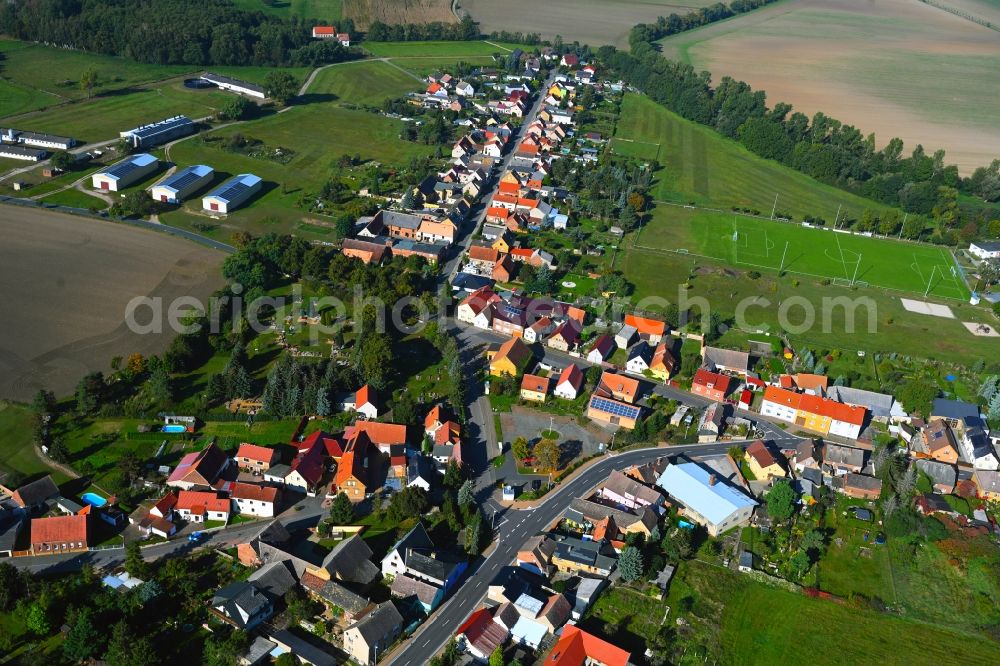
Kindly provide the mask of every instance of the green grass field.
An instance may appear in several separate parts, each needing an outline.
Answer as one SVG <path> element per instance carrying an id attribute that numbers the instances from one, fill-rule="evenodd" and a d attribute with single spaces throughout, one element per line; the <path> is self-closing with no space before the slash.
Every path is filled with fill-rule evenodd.
<path id="1" fill-rule="evenodd" d="M 901 664 L 965 663 L 996 663 L 1000 658 L 1000 644 L 981 637 L 821 600 L 814 600 L 801 595 L 752 583 L 727 587 L 727 600 L 722 620 L 721 641 L 729 664 L 826 663 L 878 663 Z"/>
<path id="2" fill-rule="evenodd" d="M 439 71 L 447 71 L 459 62 L 465 62 L 474 66 L 488 67 L 494 64 L 493 59 L 487 55 L 479 56 L 435 57 L 421 56 L 399 57 L 390 58 L 394 64 L 417 76 L 422 78 Z"/>
<path id="3" fill-rule="evenodd" d="M 194 118 L 211 116 L 229 100 L 229 94 L 216 90 L 193 90 L 185 88 L 178 78 L 148 87 L 138 88 L 127 94 L 117 94 L 69 103 L 32 113 L 19 116 L 9 121 L 20 129 L 72 136 L 82 142 L 94 142 L 118 138 L 119 132 L 138 125 L 178 114 L 184 114 Z"/>
<path id="4" fill-rule="evenodd" d="M 28 408 L 0 400 L 0 471 L 6 472 L 15 471 L 27 476 L 40 476 L 51 472 L 56 483 L 60 483 L 66 480 L 65 475 L 51 471 L 36 455 L 32 443 L 33 417 Z"/>
<path id="5" fill-rule="evenodd" d="M 641 159 L 652 159 L 654 146 L 659 145 L 656 158 L 662 166 L 652 191 L 654 199 L 682 203 L 709 204 L 726 208 L 734 206 L 755 208 L 769 213 L 778 194 L 777 209 L 800 218 L 805 215 L 822 217 L 832 222 L 839 206 L 843 207 L 841 214 L 858 219 L 865 208 L 881 210 L 884 206 L 820 183 L 779 163 L 758 157 L 708 128 L 686 120 L 641 94 L 626 94 L 623 100 L 613 147 L 616 152 Z"/>
<path id="6" fill-rule="evenodd" d="M 55 204 L 79 208 L 88 209 L 94 208 L 103 209 L 107 207 L 107 203 L 103 200 L 97 197 L 90 195 L 73 188 L 67 190 L 46 196 L 41 199 L 45 204 Z"/>
<path id="7" fill-rule="evenodd" d="M 466 56 L 489 56 L 495 54 L 506 54 L 516 48 L 526 48 L 522 45 L 500 42 L 489 43 L 485 41 L 429 41 L 425 42 L 364 42 L 364 48 L 375 57 L 410 57 L 419 56 L 460 58 Z"/>
<path id="8" fill-rule="evenodd" d="M 328 23 L 339 20 L 341 16 L 341 0 L 277 0 L 269 5 L 257 0 L 233 0 L 233 4 L 240 8 L 250 11 L 258 11 L 271 15 L 282 17 L 297 16 L 307 20 L 320 20 Z"/>
<path id="9" fill-rule="evenodd" d="M 320 72 L 310 87 L 309 94 L 324 95 L 334 95 L 337 102 L 361 105 L 380 105 L 383 100 L 404 95 L 409 92 L 422 89 L 424 85 L 412 76 L 388 63 L 379 61 L 359 61 L 328 68 Z"/>
<path id="10" fill-rule="evenodd" d="M 929 286 L 929 295 L 944 298 L 966 300 L 969 292 L 954 271 L 954 263 L 947 249 L 931 245 L 860 236 L 740 215 L 661 204 L 654 211 L 652 219 L 639 235 L 637 245 L 651 249 L 662 248 L 686 252 L 726 262 L 742 269 L 782 270 L 796 274 L 923 295 Z"/>
<path id="11" fill-rule="evenodd" d="M 360 155 L 363 160 L 375 160 L 385 164 L 404 165 L 413 157 L 431 155 L 432 147 L 401 141 L 399 137 L 402 122 L 371 113 L 341 108 L 337 102 L 316 102 L 292 108 L 287 112 L 226 128 L 179 143 L 171 149 L 170 159 L 180 165 L 203 163 L 212 165 L 219 174 L 253 173 L 264 179 L 266 184 L 263 193 L 246 207 L 218 222 L 195 214 L 200 206 L 200 199 L 160 217 L 165 223 L 197 230 L 223 240 L 240 228 L 259 234 L 269 231 L 285 233 L 295 231 L 308 238 L 330 240 L 330 234 L 315 234 L 297 226 L 307 216 L 297 205 L 305 193 L 317 191 L 326 180 L 341 154 Z M 295 154 L 288 165 L 227 151 L 217 142 L 205 141 L 217 137 L 229 137 L 236 133 L 262 140 L 267 146 L 291 149 Z M 196 224 L 210 224 L 212 228 L 197 229 Z"/>

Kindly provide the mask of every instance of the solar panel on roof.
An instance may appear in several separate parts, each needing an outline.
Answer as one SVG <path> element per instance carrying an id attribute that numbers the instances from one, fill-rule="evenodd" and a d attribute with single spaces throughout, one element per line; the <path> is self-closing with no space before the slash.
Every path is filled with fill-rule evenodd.
<path id="1" fill-rule="evenodd" d="M 591 402 L 592 407 L 609 414 L 634 419 L 638 417 L 640 411 L 639 407 L 625 404 L 610 400 L 597 396 L 593 396 Z"/>
<path id="2" fill-rule="evenodd" d="M 167 181 L 164 185 L 178 190 L 182 190 L 190 184 L 203 176 L 192 168 L 189 169 L 176 175 L 171 179 Z"/>
<path id="3" fill-rule="evenodd" d="M 249 189 L 243 182 L 236 182 L 232 183 L 216 196 L 231 201 L 237 198 L 245 191 Z"/>

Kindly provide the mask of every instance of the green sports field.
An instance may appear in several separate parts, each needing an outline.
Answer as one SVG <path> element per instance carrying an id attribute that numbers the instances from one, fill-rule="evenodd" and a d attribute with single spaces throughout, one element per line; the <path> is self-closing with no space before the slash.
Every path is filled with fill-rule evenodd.
<path id="1" fill-rule="evenodd" d="M 830 228 L 812 228 L 799 224 L 780 222 L 721 212 L 660 204 L 654 211 L 652 218 L 636 240 L 636 246 L 645 249 L 662 249 L 715 259 L 743 269 L 777 271 L 829 279 L 835 283 L 875 287 L 943 298 L 966 300 L 969 294 L 960 277 L 954 273 L 954 263 L 948 249 L 935 246 L 835 232 Z"/>
<path id="2" fill-rule="evenodd" d="M 733 206 L 770 212 L 777 196 L 777 208 L 800 219 L 806 215 L 823 218 L 832 223 L 839 207 L 842 215 L 858 219 L 866 208 L 875 211 L 885 210 L 885 206 L 824 184 L 772 160 L 763 159 L 710 129 L 684 119 L 643 95 L 629 93 L 624 96 L 612 146 L 615 153 L 646 160 L 656 160 L 661 166 L 651 192 L 654 199 L 671 202 L 710 205 L 727 209 Z"/>
<path id="3" fill-rule="evenodd" d="M 309 94 L 333 95 L 338 102 L 362 105 L 380 105 L 385 99 L 402 96 L 409 92 L 423 89 L 425 85 L 414 76 L 386 62 L 378 61 L 358 61 L 330 67 L 320 72 L 309 89 Z"/>

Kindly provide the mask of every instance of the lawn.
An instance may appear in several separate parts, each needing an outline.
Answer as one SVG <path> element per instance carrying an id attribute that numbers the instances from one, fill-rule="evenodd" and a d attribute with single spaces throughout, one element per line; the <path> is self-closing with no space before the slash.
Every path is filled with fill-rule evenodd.
<path id="1" fill-rule="evenodd" d="M 649 249 L 669 249 L 722 261 L 744 269 L 781 270 L 795 274 L 893 290 L 921 295 L 930 287 L 930 295 L 940 298 L 966 300 L 969 292 L 955 272 L 954 261 L 948 249 L 937 246 L 835 232 L 828 228 L 810 228 L 795 224 L 726 213 L 660 204 L 654 211 L 651 220 L 637 237 L 636 245 Z"/>
<path id="2" fill-rule="evenodd" d="M 897 601 L 895 591 L 892 586 L 891 566 L 889 561 L 890 551 L 886 546 L 875 546 L 871 542 L 880 528 L 877 524 L 856 519 L 852 514 L 842 515 L 849 503 L 839 500 L 837 506 L 826 513 L 826 526 L 835 530 L 827 548 L 818 565 L 818 586 L 822 590 L 841 597 L 846 597 L 853 593 L 879 599 L 888 604 L 893 604 Z M 862 535 L 869 532 L 869 541 L 865 542 Z"/>
<path id="3" fill-rule="evenodd" d="M 114 139 L 124 130 L 173 115 L 184 114 L 194 118 L 210 117 L 230 99 L 230 94 L 217 90 L 193 90 L 184 87 L 181 79 L 172 79 L 151 86 L 135 88 L 126 94 L 117 93 L 69 103 L 18 117 L 10 122 L 20 129 L 71 136 L 82 142 L 93 142 Z"/>
<path id="4" fill-rule="evenodd" d="M 495 63 L 490 55 L 482 55 L 476 56 L 466 55 L 464 56 L 441 57 L 427 56 L 395 57 L 391 59 L 394 64 L 422 78 L 436 72 L 451 70 L 458 62 L 464 62 L 474 66 L 487 67 Z"/>
<path id="5" fill-rule="evenodd" d="M 412 76 L 388 63 L 380 61 L 358 61 L 325 69 L 319 73 L 309 90 L 309 94 L 319 94 L 334 95 L 337 101 L 350 104 L 380 106 L 385 99 L 398 97 L 423 88 L 423 84 Z"/>
<path id="6" fill-rule="evenodd" d="M 857 289 L 824 283 L 820 280 L 790 275 L 780 278 L 772 272 L 764 272 L 759 280 L 748 279 L 747 271 L 733 269 L 726 263 L 663 251 L 650 251 L 632 247 L 617 265 L 635 286 L 633 302 L 652 311 L 662 311 L 668 303 L 687 303 L 697 318 L 705 311 L 696 304 L 707 302 L 707 311 L 714 311 L 741 329 L 751 332 L 769 331 L 773 334 L 783 330 L 796 349 L 802 345 L 824 349 L 894 352 L 905 356 L 971 365 L 981 358 L 990 358 L 996 354 L 996 339 L 972 336 L 960 321 L 991 321 L 993 316 L 981 308 L 953 302 L 949 304 L 956 313 L 956 319 L 944 319 L 906 311 L 897 296 L 887 294 L 877 289 Z M 795 305 L 785 318 L 779 317 L 780 304 L 793 296 L 799 304 L 809 303 L 816 319 L 808 326 L 801 306 Z M 853 325 L 847 318 L 843 307 L 830 307 L 831 300 L 844 297 L 857 304 Z M 740 304 L 744 304 L 742 321 L 736 321 L 734 316 Z M 869 317 L 874 323 L 874 332 L 869 332 Z M 783 327 L 781 319 L 795 328 Z"/>
<path id="7" fill-rule="evenodd" d="M 227 174 L 254 173 L 266 181 L 261 195 L 222 221 L 215 221 L 200 215 L 200 200 L 190 202 L 176 211 L 168 212 L 160 217 L 164 223 L 197 230 L 224 240 L 239 228 L 253 233 L 301 231 L 303 237 L 329 241 L 329 234 L 308 232 L 296 225 L 310 220 L 300 204 L 304 197 L 319 190 L 342 155 L 359 155 L 362 160 L 375 160 L 385 164 L 404 165 L 413 157 L 431 155 L 433 148 L 399 140 L 402 122 L 371 113 L 342 108 L 333 102 L 316 102 L 291 108 L 286 112 L 202 135 L 177 144 L 171 150 L 171 159 L 181 165 L 202 163 L 212 165 L 221 179 Z M 260 140 L 270 148 L 280 147 L 295 152 L 287 164 L 228 151 L 220 141 L 235 134 Z"/>
<path id="8" fill-rule="evenodd" d="M 488 56 L 496 54 L 506 54 L 517 48 L 529 48 L 522 45 L 501 42 L 471 41 L 427 41 L 423 42 L 364 42 L 364 48 L 375 57 L 439 56 L 443 57 Z"/>
<path id="9" fill-rule="evenodd" d="M 734 206 L 755 208 L 769 215 L 778 194 L 777 209 L 799 217 L 810 215 L 833 221 L 839 206 L 843 206 L 841 215 L 858 219 L 865 208 L 880 210 L 885 206 L 820 183 L 779 163 L 761 158 L 705 127 L 686 120 L 640 94 L 625 94 L 613 144 L 615 151 L 648 159 L 654 145 L 659 145 L 657 159 L 662 167 L 652 191 L 654 199 L 683 203 L 709 204 L 726 208 Z"/>
<path id="10" fill-rule="evenodd" d="M 80 191 L 74 188 L 70 189 L 43 197 L 42 201 L 47 204 L 56 204 L 64 206 L 86 209 L 96 208 L 103 209 L 107 207 L 107 203 L 103 200 Z"/>
<path id="11" fill-rule="evenodd" d="M 635 654 L 641 654 L 645 651 L 647 640 L 658 632 L 665 608 L 655 600 L 621 584 L 617 584 L 600 595 L 581 624 L 584 630 L 602 633 L 604 624 L 614 626 L 614 644 Z"/>
<path id="12" fill-rule="evenodd" d="M 266 4 L 260 0 L 233 0 L 233 4 L 242 9 L 249 11 L 259 11 L 269 15 L 285 18 L 292 16 L 296 16 L 308 21 L 312 20 L 323 21 L 327 23 L 333 23 L 341 18 L 341 0 L 279 0 L 270 4 Z"/>
<path id="13" fill-rule="evenodd" d="M 1000 658 L 1000 644 L 981 637 L 822 600 L 814 600 L 805 596 L 747 581 L 740 585 L 735 574 L 726 573 L 730 584 L 724 585 L 726 602 L 721 624 L 721 642 L 726 653 L 725 664 L 827 663 L 996 663 Z"/>
<path id="14" fill-rule="evenodd" d="M 68 479 L 62 474 L 51 470 L 36 456 L 32 443 L 32 435 L 34 419 L 30 411 L 24 407 L 4 401 L 0 401 L 0 471 L 15 471 L 27 477 L 40 476 L 50 473 L 58 484 Z"/>

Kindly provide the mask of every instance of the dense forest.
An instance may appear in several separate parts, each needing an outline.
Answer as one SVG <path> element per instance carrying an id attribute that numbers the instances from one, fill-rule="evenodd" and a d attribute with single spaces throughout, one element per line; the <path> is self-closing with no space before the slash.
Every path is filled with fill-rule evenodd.
<path id="1" fill-rule="evenodd" d="M 23 40 L 111 55 L 124 56 L 141 62 L 157 64 L 299 66 L 343 61 L 354 57 L 350 50 L 334 43 L 311 40 L 310 26 L 297 18 L 285 19 L 239 9 L 227 0 L 17 0 L 0 5 L 0 33 Z"/>
<path id="2" fill-rule="evenodd" d="M 698 72 L 690 65 L 663 58 L 653 40 L 762 6 L 769 0 L 737 0 L 728 7 L 716 5 L 681 16 L 673 14 L 652 24 L 640 24 L 632 30 L 630 54 L 606 45 L 597 51 L 599 59 L 616 75 L 681 116 L 710 127 L 762 157 L 777 160 L 816 179 L 912 213 L 932 216 L 939 231 L 929 240 L 950 244 L 983 236 L 1000 237 L 1000 206 L 987 205 L 1000 201 L 1000 159 L 975 171 L 971 177 L 961 178 L 956 166 L 946 164 L 944 150 L 929 153 L 919 144 L 906 156 L 902 140 L 894 138 L 878 151 L 874 136 L 819 112 L 810 118 L 782 102 L 768 108 L 765 92 L 726 76 L 713 86 L 711 72 Z"/>

